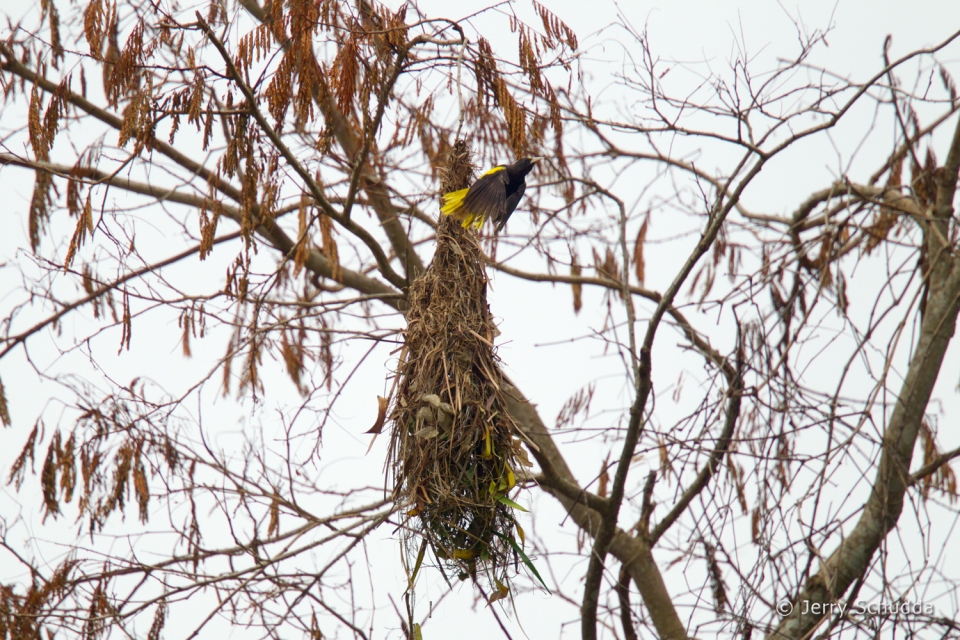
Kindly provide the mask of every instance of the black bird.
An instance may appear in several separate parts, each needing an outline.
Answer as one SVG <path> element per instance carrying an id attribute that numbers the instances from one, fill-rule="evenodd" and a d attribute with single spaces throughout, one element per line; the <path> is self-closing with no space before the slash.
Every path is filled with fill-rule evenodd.
<path id="1" fill-rule="evenodd" d="M 442 198 L 443 203 L 441 211 L 444 215 L 453 215 L 464 227 L 479 230 L 488 217 L 494 221 L 498 233 L 503 229 L 508 219 L 516 208 L 525 191 L 525 177 L 542 158 L 522 158 L 512 165 L 497 165 L 484 173 L 468 188 L 445 194 Z"/>

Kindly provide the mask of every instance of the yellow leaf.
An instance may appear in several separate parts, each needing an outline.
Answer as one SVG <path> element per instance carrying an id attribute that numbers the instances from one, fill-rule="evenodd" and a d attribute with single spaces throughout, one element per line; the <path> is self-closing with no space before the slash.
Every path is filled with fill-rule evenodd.
<path id="1" fill-rule="evenodd" d="M 484 451 L 480 458 L 489 459 L 493 457 L 493 452 L 492 441 L 489 427 L 485 431 L 484 439 L 485 441 Z"/>
<path id="2" fill-rule="evenodd" d="M 491 595 L 488 601 L 488 604 L 491 604 L 499 600 L 503 599 L 507 597 L 509 593 L 509 588 L 505 585 L 495 578 L 495 583 L 497 588 L 496 592 Z"/>

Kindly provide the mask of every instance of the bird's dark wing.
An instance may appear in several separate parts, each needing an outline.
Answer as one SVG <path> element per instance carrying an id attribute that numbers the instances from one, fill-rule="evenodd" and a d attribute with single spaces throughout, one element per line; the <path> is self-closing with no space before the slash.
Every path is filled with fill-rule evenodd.
<path id="1" fill-rule="evenodd" d="M 505 199 L 505 208 L 502 217 L 495 218 L 496 228 L 498 233 L 502 231 L 507 221 L 518 205 L 524 193 L 526 187 L 525 182 L 521 182 L 517 190 Z"/>
<path id="2" fill-rule="evenodd" d="M 472 226 L 478 229 L 488 217 L 494 220 L 498 220 L 506 209 L 506 187 L 509 180 L 507 173 L 503 167 L 496 167 L 481 176 L 470 188 L 463 200 L 462 208 L 470 218 L 464 220 L 464 226 Z"/>

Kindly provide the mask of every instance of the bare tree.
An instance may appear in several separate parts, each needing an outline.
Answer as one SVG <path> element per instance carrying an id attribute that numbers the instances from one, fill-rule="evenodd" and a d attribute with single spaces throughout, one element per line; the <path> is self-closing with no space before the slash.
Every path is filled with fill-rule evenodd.
<path id="1" fill-rule="evenodd" d="M 370 2 L 218 0 L 187 9 L 161 2 L 95 0 L 85 5 L 43 0 L 38 23 L 12 24 L 0 45 L 3 179 L 34 178 L 24 238 L 6 257 L 0 361 L 0 415 L 11 446 L 9 480 L 22 510 L 0 520 L 0 637 L 160 637 L 164 627 L 193 638 L 225 623 L 264 637 L 419 637 L 430 634 L 430 614 L 462 579 L 507 636 L 535 590 L 550 590 L 550 606 L 575 618 L 583 637 L 876 637 L 879 629 L 956 638 L 958 572 L 946 549 L 956 538 L 956 438 L 937 402 L 960 308 L 960 237 L 954 205 L 960 168 L 960 106 L 954 81 L 959 34 L 895 58 L 888 39 L 872 75 L 854 78 L 818 63 L 828 34 L 803 30 L 764 68 L 740 43 L 727 68 L 669 61 L 625 16 L 609 28 L 623 55 L 600 94 L 590 47 L 545 6 L 499 4 L 456 20 Z M 544 323 L 574 328 L 586 302 L 593 317 L 583 349 L 608 356 L 602 377 L 567 371 L 578 387 L 552 423 L 526 395 L 534 380 L 510 379 L 497 367 L 495 317 L 542 314 Z M 525 203 L 503 234 L 475 233 L 438 216 L 440 187 L 470 183 L 466 149 L 478 160 L 546 156 L 529 181 Z M 339 413 L 356 408 L 360 397 L 375 427 L 393 434 L 397 486 L 385 486 L 383 475 L 336 471 Z M 413 326 L 440 290 L 474 315 L 433 342 L 442 390 L 411 384 Z M 803 144 L 834 140 L 836 175 L 784 211 L 760 210 L 766 178 L 799 183 Z M 483 461 L 418 486 L 397 449 L 405 439 L 439 451 L 445 443 Z M 472 508 L 498 510 L 488 521 L 477 515 L 439 527 L 424 515 L 447 481 L 472 486 Z M 376 535 L 409 543 L 393 569 L 400 587 L 378 586 L 369 559 Z M 524 299 L 488 308 L 486 273 L 523 289 Z M 449 371 L 464 340 L 486 355 L 463 366 L 482 378 L 475 388 Z M 558 519 L 538 515 L 528 536 L 518 512 L 544 493 Z M 570 285 L 573 308 L 530 308 L 557 284 Z M 444 581 L 427 609 L 420 584 L 427 571 Z M 488 426 L 451 435 L 485 411 Z M 434 474 L 437 457 L 420 457 L 420 472 Z"/>

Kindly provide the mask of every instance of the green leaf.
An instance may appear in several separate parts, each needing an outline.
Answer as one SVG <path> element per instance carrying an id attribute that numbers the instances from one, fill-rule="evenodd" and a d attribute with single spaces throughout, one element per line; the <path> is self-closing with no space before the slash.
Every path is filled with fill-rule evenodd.
<path id="1" fill-rule="evenodd" d="M 496 499 L 503 504 L 523 512 L 529 512 L 528 510 L 512 500 L 505 496 L 501 496 Z"/>
<path id="2" fill-rule="evenodd" d="M 520 557 L 523 563 L 540 582 L 544 587 L 551 596 L 552 594 L 545 582 L 538 572 L 530 559 L 513 539 L 497 532 L 493 532 L 495 535 L 508 542 L 513 549 Z"/>
<path id="3" fill-rule="evenodd" d="M 421 567 L 424 558 L 427 541 L 424 539 L 421 545 L 412 574 L 409 578 L 409 584 L 411 588 L 412 588 L 416 580 L 416 577 Z"/>

